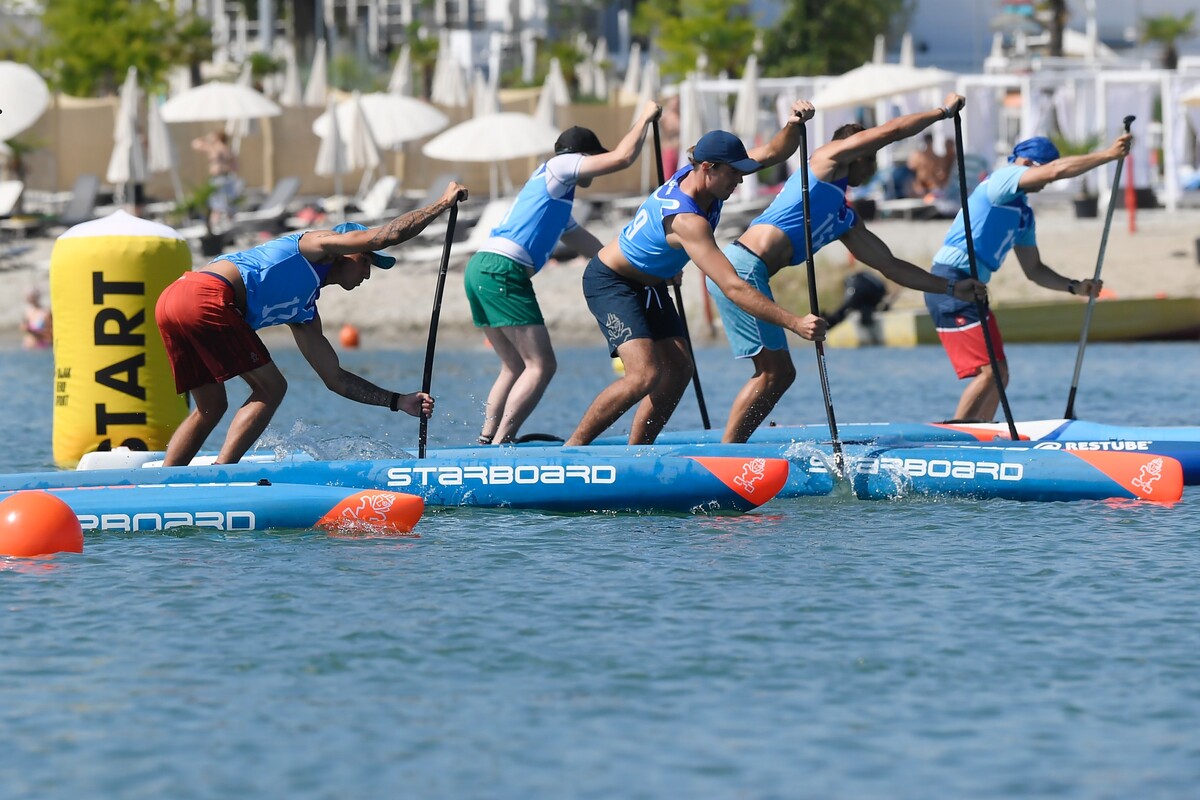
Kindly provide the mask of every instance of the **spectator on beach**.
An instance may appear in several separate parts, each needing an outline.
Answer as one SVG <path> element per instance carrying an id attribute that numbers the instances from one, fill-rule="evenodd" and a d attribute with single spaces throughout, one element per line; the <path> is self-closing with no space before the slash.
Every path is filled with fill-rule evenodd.
<path id="1" fill-rule="evenodd" d="M 677 94 L 665 100 L 663 104 L 659 126 L 663 175 L 673 175 L 679 168 L 680 128 L 680 99 Z"/>
<path id="2" fill-rule="evenodd" d="M 968 197 L 976 273 L 986 284 L 1012 249 L 1025 276 L 1038 286 L 1088 297 L 1099 296 L 1103 281 L 1067 278 L 1043 263 L 1037 244 L 1034 214 L 1026 199 L 1028 193 L 1037 192 L 1054 181 L 1075 177 L 1128 154 L 1133 138 L 1127 133 L 1118 137 L 1109 147 L 1086 154 L 1061 158 L 1055 145 L 1046 137 L 1036 137 L 1019 142 L 1008 159 L 1010 165 L 994 171 Z M 992 420 L 999 404 L 999 390 L 986 345 L 977 304 L 943 293 L 925 295 L 926 304 L 940 339 L 960 380 L 971 378 L 960 399 L 954 415 L 955 420 Z M 972 274 L 961 209 L 947 232 L 942 248 L 934 255 L 933 274 L 958 283 Z M 996 317 L 989 311 L 985 320 L 995 351 L 1000 381 L 1007 387 L 1008 369 Z"/>
<path id="3" fill-rule="evenodd" d="M 939 120 L 951 117 L 962 107 L 966 99 L 951 92 L 941 107 L 906 115 L 869 129 L 853 122 L 836 130 L 831 141 L 814 150 L 809 160 L 809 224 L 814 252 L 834 241 L 841 241 L 855 258 L 900 285 L 923 291 L 952 292 L 963 301 L 973 301 L 982 285 L 969 279 L 954 283 L 896 257 L 882 240 L 872 233 L 846 201 L 846 188 L 862 185 L 875 174 L 877 151 L 890 144 L 915 135 Z M 755 319 L 731 301 L 711 278 L 706 284 L 720 315 L 735 359 L 751 359 L 755 371 L 733 400 L 722 441 L 745 443 L 795 381 L 796 373 L 783 328 Z M 723 252 L 740 277 L 771 298 L 770 279 L 785 267 L 807 262 L 802 171 L 796 171 L 767 209 L 752 221 L 746 231 Z"/>
<path id="4" fill-rule="evenodd" d="M 587 445 L 637 403 L 629 444 L 652 444 L 669 419 L 688 384 L 694 368 L 683 326 L 666 288 L 669 282 L 677 285 L 686 263 L 693 261 L 731 301 L 755 318 L 786 328 L 808 340 L 823 340 L 827 323 L 811 313 L 802 318 L 786 310 L 738 275 L 713 238 L 724 202 L 742 182 L 743 176 L 784 160 L 798 148 L 801 126 L 815 113 L 811 103 L 796 101 L 783 128 L 767 143 L 748 152 L 735 134 L 718 130 L 704 134 L 689 153 L 689 162 L 643 202 L 632 221 L 587 264 L 582 283 L 586 301 L 609 345 L 610 356 L 620 356 L 625 374 L 599 393 L 566 444 Z"/>
<path id="5" fill-rule="evenodd" d="M 44 349 L 51 346 L 53 339 L 52 312 L 41 304 L 41 292 L 36 288 L 29 291 L 25 298 L 25 306 L 20 326 L 22 334 L 22 346 L 27 349 Z"/>
<path id="6" fill-rule="evenodd" d="M 934 151 L 932 134 L 926 133 L 922 138 L 920 146 L 909 155 L 906 164 L 912 175 L 908 193 L 911 198 L 922 199 L 945 188 L 949 180 L 952 166 L 953 149 L 940 155 Z"/>
<path id="7" fill-rule="evenodd" d="M 386 390 L 341 367 L 335 350 L 324 334 L 316 303 L 323 288 L 334 284 L 351 291 L 370 277 L 372 265 L 388 270 L 396 259 L 379 251 L 411 239 L 468 192 L 463 185 L 451 181 L 442 197 L 427 207 L 408 212 L 379 227 L 369 228 L 357 223 L 344 223 L 332 229 L 290 233 L 248 250 L 220 256 L 200 270 L 186 273 L 162 292 L 154 311 L 175 379 L 177 392 L 191 392 L 194 408 L 169 440 L 165 466 L 187 465 L 228 410 L 225 381 L 241 375 L 252 391 L 233 419 L 216 463 L 236 463 L 265 429 L 286 393 L 287 384 L 256 331 L 262 328 L 287 323 L 302 355 L 331 391 L 359 403 L 382 406 L 414 416 L 431 414 L 435 400 L 421 391 L 405 394 Z"/>
<path id="8" fill-rule="evenodd" d="M 206 154 L 208 161 L 209 183 L 212 189 L 208 202 L 210 212 L 209 223 L 214 229 L 222 225 L 229 220 L 233 206 L 241 195 L 242 183 L 237 174 L 237 157 L 229 143 L 228 136 L 223 130 L 218 130 L 193 140 L 192 148 Z"/>
<path id="9" fill-rule="evenodd" d="M 502 222 L 491 231 L 490 238 L 468 263 L 463 280 L 475 327 L 481 328 L 502 366 L 489 392 L 479 444 L 506 443 L 515 440 L 519 429 L 539 402 L 558 366 L 531 279 L 546 263 L 560 237 L 569 247 L 590 259 L 599 251 L 602 243 L 570 217 L 576 188 L 589 186 L 594 178 L 630 167 L 642 150 L 648 128 L 662 110 L 653 102 L 648 102 L 638 119 L 612 152 L 605 150 L 593 130 L 572 126 L 557 139 L 554 156 L 537 168 L 522 189 Z"/>

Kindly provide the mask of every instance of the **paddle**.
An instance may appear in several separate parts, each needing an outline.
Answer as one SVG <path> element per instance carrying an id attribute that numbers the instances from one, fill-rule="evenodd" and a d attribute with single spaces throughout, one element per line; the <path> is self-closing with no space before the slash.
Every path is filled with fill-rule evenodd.
<path id="1" fill-rule="evenodd" d="M 673 286 L 676 308 L 683 328 L 684 338 L 693 366 L 692 382 L 697 400 L 704 430 L 709 430 L 711 426 L 696 363 L 680 286 L 677 284 Z M 665 182 L 659 125 L 657 117 L 652 124 L 654 145 L 658 182 L 661 187 Z"/>
<path id="2" fill-rule="evenodd" d="M 1096 296 L 1089 296 L 1081 331 L 1081 336 L 1064 418 L 1075 419 L 1074 405 L 1080 377 L 1082 364 L 1092 316 L 1096 301 Z M 1117 162 L 1104 224 L 1093 279 L 1094 283 L 1099 281 L 1106 249 L 1107 241 L 1112 221 L 1125 157 Z M 1125 132 L 1129 134 L 1131 125 L 1135 118 L 1131 115 L 1125 117 L 1123 121 Z"/>
<path id="3" fill-rule="evenodd" d="M 450 253 L 458 212 L 458 204 L 462 192 L 451 204 L 440 266 L 435 288 L 435 292 L 428 337 L 421 391 L 427 394 L 431 391 L 432 374 L 438 327 L 445 282 L 448 271 Z M 428 417 L 423 411 L 420 416 L 418 450 L 418 458 L 425 458 L 428 433 Z"/>
<path id="4" fill-rule="evenodd" d="M 978 273 L 970 219 L 961 116 L 957 110 L 954 115 L 955 143 L 964 232 L 971 277 L 978 281 Z M 977 297 L 975 303 L 989 359 L 1011 440 L 1017 441 L 1019 437 L 1008 401 L 1004 385 L 1000 375 L 999 364 L 987 319 L 989 312 L 987 302 Z"/>
<path id="5" fill-rule="evenodd" d="M 808 290 L 811 314 L 821 316 L 816 286 L 815 264 L 812 240 L 809 187 L 807 134 L 807 125 L 803 123 L 800 127 L 800 163 L 802 187 L 802 197 Z M 830 433 L 836 471 L 839 476 L 844 474 L 844 455 L 838 432 L 826 368 L 823 341 L 814 341 L 815 349 L 826 414 Z"/>

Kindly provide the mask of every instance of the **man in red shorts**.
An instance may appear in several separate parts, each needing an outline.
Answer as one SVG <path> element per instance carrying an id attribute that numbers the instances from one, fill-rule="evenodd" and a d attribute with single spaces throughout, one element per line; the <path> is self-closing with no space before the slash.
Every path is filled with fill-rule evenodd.
<path id="1" fill-rule="evenodd" d="M 466 187 L 452 181 L 441 198 L 427 207 L 406 213 L 375 229 L 347 222 L 332 229 L 291 233 L 248 250 L 221 256 L 198 271 L 187 273 L 162 291 L 155 313 L 179 392 L 191 392 L 195 407 L 169 440 L 164 466 L 188 465 L 229 407 L 224 382 L 240 375 L 251 387 L 250 396 L 235 415 L 215 463 L 236 463 L 262 434 L 285 395 L 287 384 L 256 331 L 269 326 L 287 323 L 303 356 L 332 391 L 359 403 L 383 406 L 415 416 L 432 413 L 435 400 L 423 392 L 404 394 L 386 390 L 341 367 L 334 348 L 324 334 L 315 303 L 323 287 L 336 284 L 350 291 L 369 278 L 372 265 L 388 270 L 396 259 L 379 251 L 412 238 L 456 201 L 467 197 Z"/>

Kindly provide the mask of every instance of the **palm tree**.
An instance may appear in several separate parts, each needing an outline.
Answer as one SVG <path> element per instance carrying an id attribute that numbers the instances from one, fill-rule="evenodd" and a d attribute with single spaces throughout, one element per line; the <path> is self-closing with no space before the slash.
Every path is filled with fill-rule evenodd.
<path id="1" fill-rule="evenodd" d="M 1162 66 L 1166 69 L 1176 69 L 1179 59 L 1178 40 L 1192 37 L 1195 33 L 1193 26 L 1197 14 L 1194 10 L 1181 17 L 1166 15 L 1142 18 L 1143 29 L 1141 40 L 1145 43 L 1154 43 L 1162 46 Z"/>
<path id="2" fill-rule="evenodd" d="M 1049 56 L 1054 57 L 1063 57 L 1063 39 L 1068 17 L 1068 12 L 1066 0 L 1047 0 L 1042 5 L 1043 10 L 1047 12 L 1049 19 L 1049 31 L 1050 35 L 1049 48 Z"/>

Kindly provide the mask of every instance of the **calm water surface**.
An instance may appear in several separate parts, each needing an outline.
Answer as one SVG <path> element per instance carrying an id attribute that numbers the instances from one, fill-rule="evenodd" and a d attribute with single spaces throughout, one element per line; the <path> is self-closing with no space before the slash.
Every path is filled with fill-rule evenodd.
<path id="1" fill-rule="evenodd" d="M 84 554 L 3 566 L 0 669 L 0 796 L 7 798 L 487 797 L 660 798 L 1194 797 L 1200 782 L 1200 494 L 1192 487 L 1175 507 L 1105 503 L 1035 504 L 957 500 L 862 502 L 844 496 L 773 504 L 742 518 L 569 516 L 461 510 L 428 513 L 414 538 L 346 539 L 306 531 L 250 534 L 88 535 Z M 1200 346 L 1090 345 L 1076 409 L 1085 419 L 1128 424 L 1199 425 Z M 838 421 L 926 421 L 950 415 L 960 388 L 939 349 L 827 351 Z M 350 403 L 325 391 L 288 345 L 274 345 L 292 388 L 267 437 L 269 445 L 312 448 L 329 455 L 387 454 L 416 446 L 416 421 Z M 51 355 L 6 349 L 0 356 L 5 471 L 39 469 L 51 463 Z M 490 352 L 442 349 L 438 356 L 431 444 L 456 444 L 474 437 L 494 366 Z M 1012 407 L 1023 420 L 1061 416 L 1074 362 L 1074 346 L 1013 346 Z M 602 350 L 561 350 L 559 374 L 528 428 L 566 435 L 611 373 Z M 368 349 L 343 355 L 348 366 L 387 386 L 417 387 L 424 352 Z M 717 346 L 698 353 L 706 397 L 718 425 L 747 372 Z M 811 350 L 798 352 L 799 381 L 778 412 L 780 422 L 821 422 L 824 414 Z M 688 397 L 671 427 L 698 427 L 695 403 Z"/>

